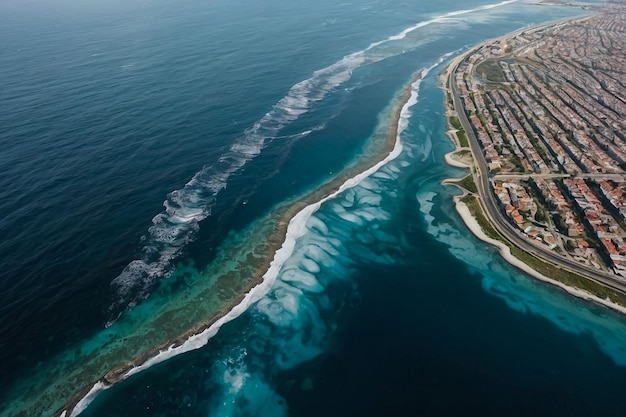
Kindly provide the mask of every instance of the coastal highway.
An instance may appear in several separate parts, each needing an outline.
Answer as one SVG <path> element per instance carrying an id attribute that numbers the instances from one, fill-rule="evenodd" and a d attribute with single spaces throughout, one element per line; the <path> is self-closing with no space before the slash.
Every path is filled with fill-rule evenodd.
<path id="1" fill-rule="evenodd" d="M 613 275 L 581 264 L 561 256 L 549 249 L 537 246 L 533 244 L 511 225 L 500 210 L 494 194 L 491 190 L 488 165 L 477 138 L 467 117 L 454 80 L 458 65 L 477 49 L 473 49 L 455 62 L 448 72 L 447 85 L 452 97 L 454 108 L 461 124 L 466 133 L 476 165 L 477 172 L 472 173 L 477 186 L 483 211 L 496 230 L 507 240 L 522 250 L 534 256 L 554 264 L 563 269 L 582 275 L 591 280 L 626 294 L 626 283 L 620 281 Z"/>

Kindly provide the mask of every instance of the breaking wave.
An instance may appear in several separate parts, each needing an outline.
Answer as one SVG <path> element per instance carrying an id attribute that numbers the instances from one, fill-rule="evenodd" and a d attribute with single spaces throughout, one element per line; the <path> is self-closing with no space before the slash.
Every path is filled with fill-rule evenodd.
<path id="1" fill-rule="evenodd" d="M 477 11 L 489 9 L 518 1 L 508 0 L 495 4 L 487 5 L 472 9 L 451 12 L 418 23 L 389 38 L 371 44 L 365 49 L 345 56 L 334 64 L 316 71 L 311 77 L 292 86 L 288 93 L 274 105 L 272 109 L 234 141 L 228 151 L 223 154 L 215 164 L 203 168 L 182 188 L 171 192 L 163 203 L 165 210 L 154 217 L 143 242 L 139 258 L 130 262 L 111 283 L 114 293 L 113 300 L 109 308 L 110 317 L 106 325 L 111 325 L 126 308 L 131 308 L 147 297 L 158 279 L 171 272 L 174 262 L 188 243 L 193 240 L 199 228 L 199 222 L 210 216 L 219 193 L 227 187 L 230 178 L 261 153 L 266 146 L 279 136 L 281 130 L 294 122 L 302 115 L 310 111 L 320 101 L 351 78 L 353 70 L 394 56 L 403 52 L 402 48 L 384 48 L 388 44 L 405 39 L 410 33 L 430 24 L 443 22 L 452 17 Z M 301 138 L 322 127 L 316 127 L 289 137 L 293 141 Z"/>
<path id="2" fill-rule="evenodd" d="M 291 354 L 280 354 L 273 364 L 265 360 L 255 364 L 255 372 L 247 368 L 248 354 L 245 347 L 239 345 L 227 354 L 225 360 L 215 362 L 214 373 L 219 379 L 215 382 L 221 389 L 212 414 L 226 416 L 235 414 L 242 401 L 253 415 L 286 416 L 286 403 L 272 388 L 266 374 L 272 365 L 277 369 L 290 369 L 323 354 L 331 325 L 322 318 L 337 307 L 337 300 L 331 301 L 327 287 L 338 285 L 321 278 L 329 267 L 333 267 L 335 275 L 346 268 L 336 265 L 343 252 L 341 230 L 331 231 L 330 223 L 344 224 L 344 232 L 356 228 L 361 230 L 366 222 L 372 237 L 365 238 L 357 233 L 356 241 L 375 239 L 382 242 L 390 240 L 388 234 L 377 227 L 376 222 L 386 222 L 391 215 L 380 207 L 383 182 L 392 182 L 401 168 L 389 164 L 402 154 L 404 148 L 401 136 L 408 126 L 412 114 L 411 109 L 418 101 L 419 88 L 424 77 L 453 53 L 447 53 L 427 69 L 421 70 L 411 86 L 410 95 L 400 110 L 394 148 L 385 158 L 366 170 L 347 180 L 334 192 L 302 209 L 290 220 L 284 242 L 276 252 L 268 270 L 263 276 L 263 281 L 246 294 L 242 301 L 207 329 L 190 337 L 180 345 L 173 345 L 128 371 L 123 380 L 180 354 L 201 348 L 225 325 L 250 310 L 264 330 L 256 346 L 264 351 L 291 352 Z M 109 387 L 97 382 L 71 413 L 72 417 L 81 413 L 100 391 Z M 387 256 L 372 254 L 367 256 L 380 262 L 392 262 Z M 332 219 L 326 218 L 327 214 L 318 212 L 325 203 L 329 203 Z M 289 349 L 276 349 L 276 342 Z M 345 282 L 354 291 L 355 283 Z M 257 328 L 250 333 L 259 334 Z"/>

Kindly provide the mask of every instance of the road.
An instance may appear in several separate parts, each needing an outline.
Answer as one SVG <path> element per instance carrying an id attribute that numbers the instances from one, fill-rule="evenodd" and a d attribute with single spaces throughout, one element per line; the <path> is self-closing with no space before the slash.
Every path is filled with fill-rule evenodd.
<path id="1" fill-rule="evenodd" d="M 492 180 L 501 180 L 514 179 L 527 180 L 530 178 L 542 178 L 546 179 L 567 178 L 592 179 L 601 180 L 611 180 L 621 182 L 626 178 L 624 174 L 591 173 L 578 173 L 573 175 L 571 174 L 560 173 L 538 174 L 529 173 L 528 174 L 503 173 L 492 176 Z"/>
<path id="2" fill-rule="evenodd" d="M 512 226 L 502 213 L 491 189 L 488 166 L 477 138 L 463 109 L 463 104 L 460 98 L 454 78 L 458 65 L 464 61 L 460 59 L 455 66 L 450 70 L 447 81 L 448 88 L 451 93 L 455 109 L 461 124 L 466 133 L 476 165 L 477 170 L 473 174 L 478 189 L 481 205 L 488 219 L 499 233 L 512 244 L 532 255 L 554 264 L 563 269 L 582 275 L 591 280 L 626 294 L 626 284 L 616 279 L 614 275 L 597 270 L 561 256 L 547 248 L 538 247 L 529 242 L 519 231 Z"/>

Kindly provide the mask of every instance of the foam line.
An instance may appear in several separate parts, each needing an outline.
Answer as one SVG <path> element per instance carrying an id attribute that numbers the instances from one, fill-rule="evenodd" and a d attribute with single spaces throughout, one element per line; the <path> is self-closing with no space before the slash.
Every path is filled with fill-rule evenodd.
<path id="1" fill-rule="evenodd" d="M 316 202 L 305 207 L 292 218 L 289 222 L 285 239 L 281 247 L 276 252 L 268 270 L 263 276 L 263 281 L 246 294 L 242 302 L 237 305 L 228 313 L 202 332 L 192 336 L 182 344 L 178 346 L 173 345 L 168 349 L 161 352 L 141 365 L 134 368 L 127 372 L 125 377 L 129 377 L 150 367 L 182 353 L 197 349 L 205 345 L 211 337 L 215 335 L 223 325 L 235 319 L 245 312 L 250 306 L 265 296 L 275 282 L 283 265 L 287 261 L 294 251 L 297 239 L 303 236 L 307 231 L 306 222 L 326 201 L 333 199 L 348 189 L 357 186 L 362 181 L 377 171 L 386 164 L 399 156 L 403 148 L 400 138 L 402 132 L 399 128 L 394 147 L 387 157 L 368 169 L 347 180 L 334 192 Z M 441 57 L 436 64 L 421 72 L 419 78 L 412 85 L 411 96 L 403 106 L 401 112 L 401 119 L 410 117 L 409 109 L 417 103 L 419 86 L 423 77 L 431 70 L 440 64 L 452 54 L 450 53 Z"/>
<path id="2" fill-rule="evenodd" d="M 98 393 L 108 388 L 109 387 L 101 382 L 97 382 L 90 390 L 76 405 L 71 412 L 70 417 L 75 417 L 82 413 L 95 398 Z M 60 416 L 65 416 L 68 410 L 64 410 Z"/>
<path id="3" fill-rule="evenodd" d="M 391 36 L 384 40 L 373 43 L 364 50 L 356 53 L 356 54 L 368 51 L 380 45 L 390 41 L 402 40 L 410 33 L 420 28 L 428 25 L 446 20 L 447 18 L 471 13 L 483 10 L 487 10 L 499 7 L 519 1 L 520 0 L 507 0 L 499 3 L 485 5 L 472 9 L 468 9 L 450 12 L 434 17 L 429 20 L 418 23 L 404 30 L 398 34 Z"/>
<path id="4" fill-rule="evenodd" d="M 419 72 L 418 79 L 411 84 L 411 94 L 400 110 L 400 117 L 398 121 L 398 128 L 393 149 L 384 159 L 368 169 L 347 180 L 334 192 L 314 203 L 307 206 L 297 213 L 289 222 L 285 238 L 281 247 L 275 253 L 274 258 L 259 284 L 251 289 L 245 296 L 243 300 L 208 328 L 198 334 L 190 336 L 185 342 L 177 346 L 173 344 L 167 349 L 160 352 L 140 365 L 133 368 L 126 373 L 122 380 L 160 363 L 183 353 L 198 349 L 206 345 L 211 338 L 216 335 L 220 328 L 225 324 L 239 317 L 251 306 L 267 294 L 274 284 L 283 265 L 293 254 L 297 240 L 308 232 L 306 222 L 320 208 L 322 204 L 336 197 L 351 188 L 355 187 L 382 167 L 399 156 L 404 148 L 400 136 L 408 124 L 408 120 L 411 116 L 410 108 L 417 103 L 419 87 L 423 78 L 432 70 L 449 57 L 453 53 L 449 53 L 442 56 L 435 64 Z M 99 392 L 110 387 L 99 381 L 92 388 L 77 404 L 72 411 L 70 417 L 76 417 L 86 408 Z M 405 124 L 404 128 L 400 130 L 400 124 L 403 120 Z"/>
<path id="5" fill-rule="evenodd" d="M 307 232 L 306 222 L 325 202 L 334 198 L 348 189 L 355 187 L 386 164 L 395 159 L 402 153 L 403 147 L 400 136 L 407 127 L 411 114 L 410 109 L 417 103 L 419 88 L 423 78 L 432 70 L 448 58 L 453 53 L 446 53 L 434 65 L 420 72 L 418 79 L 411 84 L 411 95 L 400 111 L 400 117 L 394 147 L 387 157 L 370 168 L 347 180 L 340 186 L 338 190 L 301 210 L 290 220 L 283 245 L 276 252 L 268 270 L 263 276 L 263 281 L 247 293 L 242 301 L 204 331 L 190 337 L 182 344 L 178 346 L 173 345 L 147 360 L 142 364 L 133 368 L 125 374 L 124 379 L 180 354 L 201 348 L 215 335 L 223 325 L 239 317 L 253 304 L 261 299 L 270 289 L 276 280 L 281 268 L 294 251 L 296 241 Z M 476 9 L 450 13 L 419 24 L 405 30 L 398 35 L 393 36 L 384 41 L 372 44 L 365 50 L 359 53 L 365 52 L 385 42 L 403 38 L 409 33 L 427 24 L 435 22 L 439 19 L 458 14 L 496 7 L 518 1 L 510 0 L 492 5 L 482 6 Z M 85 396 L 76 404 L 69 417 L 76 417 L 85 410 L 98 393 L 110 387 L 101 382 L 97 382 Z M 196 174 L 185 186 L 201 182 L 201 174 L 204 170 Z M 269 112 L 263 119 L 255 124 L 253 130 L 260 131 L 262 121 L 269 117 Z M 316 74 L 326 71 L 345 60 L 345 58 L 332 66 L 316 72 Z M 229 175 L 222 175 L 222 181 L 216 181 L 217 187 L 227 179 Z M 295 85 L 290 92 L 295 88 L 313 79 L 315 77 Z M 242 145 L 237 142 L 231 147 L 232 151 Z M 253 155 L 255 151 L 251 148 L 246 151 L 247 155 Z M 237 165 L 243 166 L 246 162 L 240 161 Z M 307 131 L 299 135 L 305 135 L 311 132 Z"/>
<path id="6" fill-rule="evenodd" d="M 471 9 L 450 12 L 418 23 L 393 36 L 371 44 L 365 49 L 345 56 L 334 64 L 314 72 L 311 77 L 292 86 L 286 95 L 275 104 L 272 109 L 234 141 L 229 150 L 221 156 L 216 164 L 202 168 L 182 189 L 172 191 L 163 203 L 165 211 L 153 217 L 140 258 L 129 263 L 111 283 L 115 291 L 115 298 L 109 308 L 110 316 L 106 326 L 110 326 L 124 309 L 132 307 L 148 296 L 156 280 L 171 271 L 173 262 L 181 253 L 186 244 L 193 240 L 199 228 L 198 223 L 209 216 L 219 193 L 227 187 L 230 178 L 258 155 L 272 141 L 278 137 L 281 130 L 292 123 L 339 86 L 349 80 L 356 68 L 386 59 L 399 53 L 395 51 L 375 51 L 380 45 L 404 39 L 410 33 L 422 27 L 435 23 L 442 22 L 451 17 L 502 6 L 519 0 L 508 0 L 498 3 L 486 5 Z M 307 135 L 321 126 L 292 136 L 293 141 Z"/>

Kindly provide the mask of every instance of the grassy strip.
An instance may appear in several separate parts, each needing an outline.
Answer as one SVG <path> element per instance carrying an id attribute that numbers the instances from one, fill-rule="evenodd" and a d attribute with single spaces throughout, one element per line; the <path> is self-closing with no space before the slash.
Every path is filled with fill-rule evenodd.
<path id="1" fill-rule="evenodd" d="M 458 184 L 464 188 L 468 191 L 473 193 L 477 193 L 478 192 L 477 187 L 473 178 L 472 175 L 469 175 L 458 181 Z"/>
<path id="2" fill-rule="evenodd" d="M 461 129 L 456 132 L 456 134 L 458 139 L 461 147 L 469 147 L 469 143 L 465 130 Z"/>
<path id="3" fill-rule="evenodd" d="M 467 195 L 460 200 L 468 206 L 470 211 L 477 221 L 484 233 L 489 237 L 493 239 L 501 241 L 508 245 L 501 236 L 487 219 L 484 214 L 479 204 L 477 199 L 472 195 Z"/>
<path id="4" fill-rule="evenodd" d="M 619 305 L 626 306 L 626 295 L 618 291 L 586 278 L 583 276 L 563 269 L 550 263 L 546 262 L 531 255 L 506 241 L 493 227 L 484 214 L 476 198 L 471 195 L 467 195 L 460 200 L 465 203 L 485 234 L 491 238 L 501 241 L 509 247 L 512 255 L 543 275 L 560 282 L 568 286 L 580 289 L 588 292 L 602 299 L 609 299 Z"/>
<path id="5" fill-rule="evenodd" d="M 455 129 L 457 130 L 456 134 L 459 141 L 461 147 L 469 147 L 469 141 L 468 141 L 466 133 L 462 126 L 460 121 L 457 116 L 449 116 L 448 121 L 449 119 L 449 124 Z"/>
<path id="6" fill-rule="evenodd" d="M 449 121 L 453 128 L 459 130 L 463 130 L 463 128 L 457 116 L 450 116 Z"/>
<path id="7" fill-rule="evenodd" d="M 605 286 L 601 284 L 574 273 L 545 262 L 525 252 L 514 246 L 510 248 L 512 254 L 535 270 L 550 278 L 563 283 L 569 286 L 584 290 L 603 299 L 609 298 L 612 301 L 626 307 L 626 295 Z"/>

